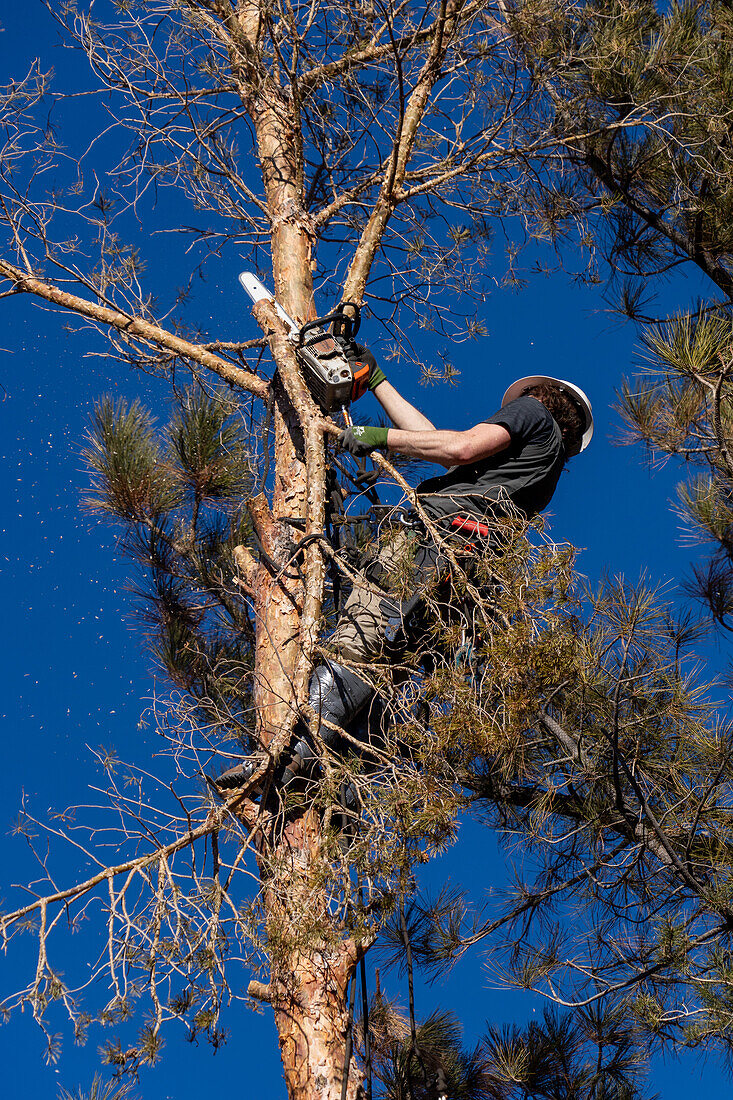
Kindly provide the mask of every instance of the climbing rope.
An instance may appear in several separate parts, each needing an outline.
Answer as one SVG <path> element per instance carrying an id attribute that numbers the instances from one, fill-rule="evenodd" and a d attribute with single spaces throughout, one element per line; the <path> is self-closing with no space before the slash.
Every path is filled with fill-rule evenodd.
<path id="1" fill-rule="evenodd" d="M 368 992 L 367 984 L 365 960 L 363 953 L 360 960 L 360 968 L 362 1003 L 362 1009 L 364 1040 L 365 1074 L 365 1100 L 372 1100 L 372 1076 L 371 1045 Z M 360 905 L 363 913 L 365 905 L 361 877 L 357 871 L 358 890 Z"/>
<path id="2" fill-rule="evenodd" d="M 412 1077 L 411 1062 L 412 1055 L 414 1054 L 420 1065 L 423 1077 L 423 1084 L 427 1088 L 427 1073 L 418 1042 L 414 1003 L 414 983 L 411 941 L 409 935 L 405 912 L 404 889 L 400 899 L 400 927 L 403 944 L 406 954 L 406 964 L 408 983 L 408 1000 L 411 1038 L 406 1060 L 407 1082 L 410 1100 L 415 1100 Z"/>
<path id="3" fill-rule="evenodd" d="M 341 1093 L 341 1100 L 346 1100 L 348 1087 L 348 1082 L 352 1052 L 353 1038 L 353 1022 L 356 988 L 356 973 L 353 973 L 350 983 L 349 1008 L 347 1021 L 345 1049 Z"/>

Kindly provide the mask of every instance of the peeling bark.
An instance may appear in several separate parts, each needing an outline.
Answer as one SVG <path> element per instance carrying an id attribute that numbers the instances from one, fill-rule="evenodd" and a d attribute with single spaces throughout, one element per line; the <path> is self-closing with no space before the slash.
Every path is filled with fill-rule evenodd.
<path id="1" fill-rule="evenodd" d="M 349 977 L 356 963 L 355 952 L 347 949 L 339 955 L 315 950 L 301 954 L 293 959 L 293 973 L 298 976 L 297 988 L 287 1000 L 274 1002 L 283 1065 L 290 1068 L 287 1078 L 290 1100 L 341 1100 L 344 1065 L 344 1038 L 348 1021 L 347 992 Z M 346 1093 L 347 1100 L 355 1100 L 362 1077 L 352 1060 Z"/>

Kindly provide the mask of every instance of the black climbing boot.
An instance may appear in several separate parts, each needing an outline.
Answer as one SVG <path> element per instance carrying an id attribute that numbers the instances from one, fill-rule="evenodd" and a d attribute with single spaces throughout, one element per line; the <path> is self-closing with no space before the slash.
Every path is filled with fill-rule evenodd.
<path id="1" fill-rule="evenodd" d="M 245 758 L 224 772 L 218 777 L 212 780 L 215 787 L 220 791 L 227 791 L 246 786 L 257 771 L 261 770 L 265 758 L 261 755 L 254 755 Z M 259 783 L 252 792 L 259 794 L 261 790 Z"/>
<path id="2" fill-rule="evenodd" d="M 332 819 L 338 832 L 338 845 L 341 852 L 346 856 L 350 852 L 359 833 L 359 822 L 362 806 L 356 789 L 351 782 L 345 781 L 341 786 L 339 797 L 341 812 L 335 812 Z"/>

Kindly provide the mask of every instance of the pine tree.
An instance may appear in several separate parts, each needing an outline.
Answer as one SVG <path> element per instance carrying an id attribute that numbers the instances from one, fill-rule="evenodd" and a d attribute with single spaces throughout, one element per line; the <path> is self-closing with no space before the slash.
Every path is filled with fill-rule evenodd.
<path id="1" fill-rule="evenodd" d="M 170 385 L 175 407 L 163 428 L 141 404 L 101 399 L 88 435 L 89 507 L 122 527 L 127 550 L 141 571 L 145 631 L 173 690 L 155 713 L 179 778 L 170 798 L 144 802 L 141 775 L 107 755 L 108 794 L 121 826 L 119 860 L 63 891 L 57 888 L 3 916 L 5 934 L 34 929 L 39 963 L 26 988 L 3 1002 L 7 1011 L 29 1003 L 41 1024 L 50 1004 L 63 1004 L 81 1040 L 96 1020 L 112 1026 L 130 1019 L 144 995 L 147 1012 L 136 1043 L 108 1040 L 104 1059 L 120 1073 L 160 1059 L 166 1025 L 173 1021 L 216 1046 L 225 1041 L 222 1013 L 241 994 L 230 984 L 231 962 L 245 963 L 253 977 L 246 994 L 274 1009 L 290 1098 L 355 1098 L 374 1079 L 388 1095 L 508 1095 L 508 1071 L 532 1094 L 545 1095 L 562 1071 L 579 1094 L 632 1096 L 630 1013 L 641 1036 L 728 1043 L 730 876 L 727 799 L 728 735 L 684 661 L 697 627 L 672 618 L 650 590 L 615 583 L 584 595 L 569 548 L 508 522 L 500 552 L 451 562 L 451 594 L 431 592 L 425 637 L 398 662 L 372 670 L 390 719 L 369 741 L 337 754 L 320 745 L 321 780 L 300 799 L 279 799 L 271 779 L 305 704 L 307 680 L 340 594 L 357 577 L 374 537 L 367 524 L 343 540 L 340 508 L 382 476 L 410 499 L 401 471 L 379 459 L 376 472 L 346 462 L 330 442 L 339 429 L 315 406 L 284 328 L 270 307 L 255 307 L 262 336 L 238 343 L 204 331 L 185 286 L 171 303 L 146 282 L 145 259 L 126 239 L 133 214 L 188 233 L 202 252 L 247 253 L 299 323 L 314 317 L 317 301 L 389 302 L 397 355 L 410 355 L 407 329 L 416 316 L 439 335 L 481 334 L 472 313 L 482 282 L 493 216 L 528 209 L 539 164 L 573 144 L 554 116 L 556 73 L 517 63 L 521 34 L 536 23 L 547 63 L 560 54 L 550 7 L 515 12 L 453 1 L 414 6 L 273 5 L 256 0 L 132 1 L 98 24 L 89 11 L 65 7 L 55 15 L 112 106 L 121 157 L 104 165 L 108 194 L 79 175 L 63 176 L 57 130 L 48 126 L 49 79 L 39 66 L 3 90 L 0 106 L 6 140 L 0 160 L 4 301 L 31 294 L 87 324 L 87 343 Z M 480 1052 L 463 1052 L 454 1019 L 442 1012 L 421 1021 L 375 1000 L 358 1025 L 351 997 L 365 955 L 380 937 L 399 946 L 399 959 L 436 969 L 500 929 L 509 931 L 508 981 L 605 1006 L 582 1017 L 581 1041 L 559 1017 L 506 1037 L 491 1029 Z M 453 841 L 460 812 L 477 812 L 532 854 L 536 875 L 518 884 L 500 913 L 472 920 L 456 898 L 428 904 L 414 893 L 418 865 Z M 107 947 L 97 965 L 114 992 L 103 1007 L 82 1009 L 53 959 L 58 912 L 81 911 L 92 894 L 104 904 Z M 243 791 L 221 804 L 204 779 L 215 758 L 261 750 L 260 798 Z M 357 821 L 338 798 L 347 782 L 362 803 Z M 572 951 L 558 925 L 573 908 Z M 633 135 L 639 120 L 624 114 L 613 126 Z M 571 57 L 561 75 L 571 82 L 580 68 Z M 75 111 L 74 96 L 57 100 L 60 113 Z M 558 208 L 548 205 L 547 226 L 559 225 Z M 173 202 L 146 206 L 169 188 Z M 635 15 L 626 38 L 641 34 Z"/>

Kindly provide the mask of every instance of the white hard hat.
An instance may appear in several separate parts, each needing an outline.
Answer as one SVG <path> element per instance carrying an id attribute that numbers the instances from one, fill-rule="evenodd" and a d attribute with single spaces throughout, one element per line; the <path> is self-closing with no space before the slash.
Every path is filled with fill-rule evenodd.
<path id="1" fill-rule="evenodd" d="M 591 441 L 594 429 L 592 407 L 586 394 L 576 385 L 568 381 L 548 376 L 527 376 L 519 379 L 512 383 L 505 393 L 502 402 L 502 407 L 519 397 L 529 388 L 535 385 L 552 384 L 565 391 L 577 407 L 583 418 L 583 431 L 579 451 L 583 451 Z"/>

